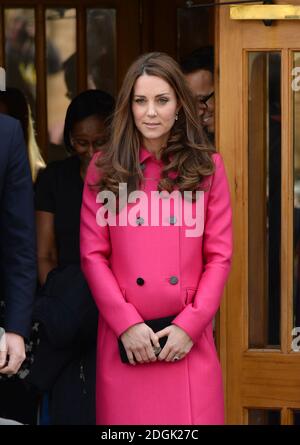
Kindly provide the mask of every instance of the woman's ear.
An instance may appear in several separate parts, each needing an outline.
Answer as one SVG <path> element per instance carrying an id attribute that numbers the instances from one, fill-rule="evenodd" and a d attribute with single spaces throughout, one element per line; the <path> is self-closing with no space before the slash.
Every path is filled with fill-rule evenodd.
<path id="1" fill-rule="evenodd" d="M 181 103 L 180 105 L 179 103 L 178 106 L 176 108 L 175 120 L 177 121 L 178 120 L 178 116 L 180 111 L 182 107 Z"/>

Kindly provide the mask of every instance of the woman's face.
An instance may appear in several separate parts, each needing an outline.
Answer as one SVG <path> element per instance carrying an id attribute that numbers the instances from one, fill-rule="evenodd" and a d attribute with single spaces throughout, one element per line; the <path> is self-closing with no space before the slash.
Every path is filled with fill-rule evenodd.
<path id="1" fill-rule="evenodd" d="M 105 138 L 105 125 L 102 118 L 96 115 L 93 115 L 75 123 L 71 132 L 70 138 L 73 148 L 76 152 L 82 162 L 85 164 L 89 163 L 94 153 L 103 145 Z"/>
<path id="2" fill-rule="evenodd" d="M 178 103 L 175 92 L 168 82 L 159 77 L 145 74 L 140 76 L 136 81 L 134 86 L 133 95 L 132 110 L 135 124 L 142 136 L 143 144 L 147 146 L 147 141 L 156 142 L 161 147 L 166 144 L 172 127 L 173 127 L 178 109 Z"/>

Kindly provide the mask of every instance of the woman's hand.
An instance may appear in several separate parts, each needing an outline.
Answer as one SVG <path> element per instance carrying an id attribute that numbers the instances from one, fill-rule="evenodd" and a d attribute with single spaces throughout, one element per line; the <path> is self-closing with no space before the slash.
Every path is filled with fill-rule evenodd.
<path id="1" fill-rule="evenodd" d="M 125 331 L 120 337 L 121 340 L 125 348 L 130 365 L 131 364 L 135 366 L 136 362 L 141 363 L 146 363 L 153 362 L 157 360 L 153 347 L 160 348 L 158 337 L 152 330 L 151 328 L 144 323 L 139 323 L 132 326 Z"/>
<path id="2" fill-rule="evenodd" d="M 160 338 L 167 336 L 168 338 L 167 342 L 158 357 L 158 360 L 162 361 L 164 360 L 168 362 L 176 361 L 184 358 L 189 352 L 193 346 L 193 342 L 189 336 L 184 330 L 179 327 L 175 325 L 171 325 L 155 334 Z"/>

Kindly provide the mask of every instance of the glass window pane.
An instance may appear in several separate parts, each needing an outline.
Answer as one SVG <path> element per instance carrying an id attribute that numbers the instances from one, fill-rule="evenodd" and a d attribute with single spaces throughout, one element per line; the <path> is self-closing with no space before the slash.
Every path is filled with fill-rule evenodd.
<path id="1" fill-rule="evenodd" d="M 294 334 L 299 337 L 300 331 L 300 83 L 299 79 L 300 69 L 300 52 L 294 52 L 294 73 L 295 75 L 293 83 L 293 106 L 294 117 L 293 115 L 294 128 L 293 132 L 294 134 L 294 266 L 293 270 L 294 276 L 294 293 L 293 316 L 293 326 L 295 330 Z M 300 342 L 295 336 L 292 348 L 295 352 L 300 350 Z"/>
<path id="2" fill-rule="evenodd" d="M 248 420 L 248 424 L 251 425 L 280 425 L 280 414 L 281 416 L 280 410 L 266 409 L 249 409 Z"/>
<path id="3" fill-rule="evenodd" d="M 60 159 L 65 157 L 66 153 L 63 147 L 63 132 L 66 110 L 70 102 L 71 97 L 76 94 L 76 9 L 72 8 L 54 8 L 46 10 L 46 34 L 47 56 L 47 97 L 48 127 L 49 141 L 48 160 Z"/>
<path id="4" fill-rule="evenodd" d="M 249 348 L 279 348 L 280 342 L 280 254 L 281 240 L 280 236 L 281 228 L 281 56 L 279 52 L 249 52 L 248 67 L 249 71 L 248 124 L 248 198 L 249 202 L 248 217 L 248 234 L 249 258 L 248 281 L 249 309 Z"/>
<path id="5" fill-rule="evenodd" d="M 87 72 L 88 78 L 87 80 L 88 88 L 96 88 L 107 92 L 115 96 L 117 90 L 116 79 L 116 10 L 112 9 L 87 9 Z"/>
<path id="6" fill-rule="evenodd" d="M 296 425 L 300 425 L 300 410 L 294 410 L 293 413 L 293 424 Z"/>
<path id="7" fill-rule="evenodd" d="M 185 57 L 195 49 L 210 45 L 213 46 L 214 42 L 214 8 L 200 7 L 202 8 L 178 8 L 177 13 L 177 51 L 178 61 Z"/>
<path id="8" fill-rule="evenodd" d="M 34 9 L 30 8 L 22 9 L 19 8 L 15 9 L 9 8 L 5 10 L 4 18 L 5 22 L 5 53 L 6 83 L 7 87 L 12 87 L 20 89 L 26 97 L 32 111 L 33 119 L 36 115 L 36 81 L 35 58 L 35 17 Z"/>

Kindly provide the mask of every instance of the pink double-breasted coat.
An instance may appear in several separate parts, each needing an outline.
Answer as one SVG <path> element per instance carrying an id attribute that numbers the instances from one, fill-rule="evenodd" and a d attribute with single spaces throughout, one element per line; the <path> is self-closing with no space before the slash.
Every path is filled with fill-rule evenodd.
<path id="1" fill-rule="evenodd" d="M 187 238 L 184 226 L 174 225 L 153 227 L 139 222 L 134 226 L 100 227 L 95 220 L 100 204 L 96 202 L 97 191 L 88 185 L 98 183 L 99 172 L 95 165 L 95 156 L 89 167 L 84 190 L 81 217 L 81 250 L 82 268 L 99 310 L 96 392 L 96 410 L 97 424 L 149 424 L 223 424 L 223 395 L 221 371 L 213 340 L 212 321 L 218 308 L 230 268 L 232 251 L 232 219 L 228 184 L 222 159 L 219 154 L 213 154 L 216 171 L 207 181 L 208 187 L 204 194 L 204 231 L 202 236 Z M 117 338 L 129 327 L 144 320 L 167 316 L 177 314 L 174 323 L 186 331 L 195 343 L 185 359 L 174 362 L 157 362 L 133 366 L 121 362 L 118 349 Z M 142 189 L 149 195 L 151 191 L 156 190 L 162 166 L 161 162 L 145 149 L 140 148 L 140 157 L 145 179 Z"/>

